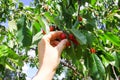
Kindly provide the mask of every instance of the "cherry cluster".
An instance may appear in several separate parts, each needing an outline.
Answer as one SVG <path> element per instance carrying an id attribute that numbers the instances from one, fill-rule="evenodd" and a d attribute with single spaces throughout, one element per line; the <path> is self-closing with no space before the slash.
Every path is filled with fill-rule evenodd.
<path id="1" fill-rule="evenodd" d="M 72 34 L 61 33 L 60 36 L 61 41 L 62 40 L 67 38 L 68 40 L 68 42 L 66 44 L 67 47 L 71 46 L 71 42 L 72 42 L 76 45 L 79 45 L 79 42 L 76 40 L 74 35 Z"/>
<path id="2" fill-rule="evenodd" d="M 68 43 L 67 41 L 66 46 L 67 47 L 71 46 L 71 42 L 72 42 L 76 45 L 79 45 L 79 42 L 78 42 L 73 34 L 69 34 L 66 32 L 64 32 L 60 34 L 60 40 L 67 39 L 68 39 Z M 50 31 L 60 30 L 58 28 L 52 25 L 50 26 L 49 27 Z M 46 35 L 45 34 L 47 33 L 43 30 L 42 29 L 42 34 Z"/>
<path id="3" fill-rule="evenodd" d="M 60 40 L 67 39 L 68 39 L 68 42 L 66 42 L 66 47 L 70 47 L 72 42 L 74 45 L 79 45 L 79 42 L 78 42 L 73 34 L 70 34 L 64 31 L 65 32 L 61 33 L 59 37 L 60 37 Z M 52 25 L 50 26 L 49 27 L 50 32 L 51 31 L 60 30 L 59 28 L 58 30 L 58 27 Z M 90 48 L 90 52 L 94 54 L 95 52 L 96 54 L 96 50 L 94 48 Z M 78 16 L 78 21 L 82 22 L 80 21 L 82 21 L 82 17 L 80 16 Z M 42 29 L 42 34 L 46 35 L 45 34 L 47 33 L 43 30 Z"/>

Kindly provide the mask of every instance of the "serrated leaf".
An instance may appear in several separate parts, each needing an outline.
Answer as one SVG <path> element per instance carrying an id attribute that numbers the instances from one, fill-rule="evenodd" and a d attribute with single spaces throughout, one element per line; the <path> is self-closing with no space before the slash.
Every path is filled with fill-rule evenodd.
<path id="1" fill-rule="evenodd" d="M 115 58 L 115 65 L 119 70 L 120 68 L 120 53 L 113 53 L 113 54 Z"/>
<path id="2" fill-rule="evenodd" d="M 73 28 L 77 28 L 79 24 L 79 21 L 77 20 L 72 27 Z"/>
<path id="3" fill-rule="evenodd" d="M 109 53 L 103 53 L 104 57 L 109 61 L 114 61 L 115 60 L 113 55 L 112 55 Z"/>
<path id="4" fill-rule="evenodd" d="M 0 58 L 3 58 L 4 60 L 4 57 L 7 57 L 11 62 L 16 64 L 18 66 L 23 66 L 23 62 L 18 54 L 17 54 L 11 49 L 5 45 L 1 45 L 0 48 Z M 5 63 L 6 63 L 6 62 L 5 61 Z M 9 66 L 9 65 L 8 64 L 8 66 Z"/>
<path id="5" fill-rule="evenodd" d="M 43 21 L 42 22 L 42 17 L 37 15 L 36 16 L 36 20 L 38 21 L 42 28 L 45 28 L 45 25 Z"/>
<path id="6" fill-rule="evenodd" d="M 21 66 L 22 67 L 23 66 L 23 62 L 20 56 L 19 59 L 9 58 L 9 60 L 17 66 Z"/>
<path id="7" fill-rule="evenodd" d="M 22 31 L 23 35 L 23 39 L 22 42 L 24 47 L 30 46 L 32 43 L 32 33 L 25 25 Z"/>
<path id="8" fill-rule="evenodd" d="M 97 55 L 96 54 L 92 54 L 91 57 L 92 60 L 90 66 L 91 75 L 95 78 L 93 79 L 104 79 L 105 77 L 105 69 L 101 61 Z"/>
<path id="9" fill-rule="evenodd" d="M 42 36 L 42 32 L 38 32 L 33 38 L 32 44 L 33 42 L 33 44 L 37 42 L 41 39 L 43 35 Z"/>
<path id="10" fill-rule="evenodd" d="M 22 31 L 23 29 L 22 28 L 18 30 L 16 34 L 17 40 L 20 42 L 22 42 L 23 38 L 23 34 Z"/>
<path id="11" fill-rule="evenodd" d="M 50 22 L 55 23 L 55 18 L 54 20 L 53 16 L 50 16 L 52 15 L 48 12 L 45 12 L 44 16 L 50 21 Z"/>
<path id="12" fill-rule="evenodd" d="M 6 61 L 5 66 L 6 68 L 12 71 L 13 71 L 17 70 L 11 65 L 7 62 Z"/>
<path id="13" fill-rule="evenodd" d="M 35 31 L 36 29 L 38 33 L 40 31 L 40 27 L 41 27 L 39 23 L 40 22 L 34 21 L 33 23 L 33 27 Z"/>
<path id="14" fill-rule="evenodd" d="M 81 45 L 85 45 L 87 42 L 86 36 L 78 30 L 74 29 L 69 30 L 73 33 L 80 43 Z"/>
<path id="15" fill-rule="evenodd" d="M 91 5 L 94 5 L 95 4 L 97 0 L 91 0 Z"/>
<path id="16" fill-rule="evenodd" d="M 26 17 L 27 16 L 23 15 L 19 18 L 21 19 L 18 19 L 17 24 L 17 26 L 18 30 L 23 27 L 26 26 Z"/>
<path id="17" fill-rule="evenodd" d="M 0 45 L 0 58 L 4 56 L 8 56 L 9 55 L 8 51 L 9 53 L 9 48 L 8 50 L 7 46 L 3 45 Z"/>
<path id="18" fill-rule="evenodd" d="M 104 37 L 115 45 L 118 46 L 120 46 L 120 42 L 119 38 L 115 35 L 111 34 L 113 33 L 108 32 L 104 34 Z"/>
<path id="19" fill-rule="evenodd" d="M 106 67 L 111 63 L 107 60 L 106 59 L 102 54 L 101 59 L 102 57 L 102 61 L 105 67 Z"/>
<path id="20" fill-rule="evenodd" d="M 95 37 L 92 33 L 88 32 L 85 32 L 85 34 L 87 41 L 87 45 L 91 47 L 93 42 L 95 42 L 96 38 Z"/>

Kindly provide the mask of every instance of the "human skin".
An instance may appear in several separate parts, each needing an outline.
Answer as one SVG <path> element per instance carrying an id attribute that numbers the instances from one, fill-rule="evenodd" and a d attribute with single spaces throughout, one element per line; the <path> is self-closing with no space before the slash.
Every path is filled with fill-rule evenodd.
<path id="1" fill-rule="evenodd" d="M 38 44 L 38 51 L 39 65 L 39 69 L 37 73 L 32 80 L 52 80 L 53 77 L 60 62 L 60 60 L 61 54 L 66 45 L 67 39 L 64 39 L 60 41 L 59 41 L 55 39 L 59 39 L 60 34 L 64 32 L 60 31 L 54 31 L 52 32 L 51 32 L 48 34 L 44 36 L 43 37 L 39 43 Z"/>

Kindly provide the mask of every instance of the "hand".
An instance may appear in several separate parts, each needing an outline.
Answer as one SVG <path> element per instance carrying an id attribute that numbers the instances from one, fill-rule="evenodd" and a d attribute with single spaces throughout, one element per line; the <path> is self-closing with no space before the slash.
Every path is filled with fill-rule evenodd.
<path id="1" fill-rule="evenodd" d="M 59 39 L 59 37 L 62 32 L 63 31 L 58 31 L 54 32 L 50 32 L 47 36 L 46 34 L 41 40 L 38 45 L 38 50 L 39 64 L 40 64 L 39 66 L 39 70 L 36 76 L 37 76 L 37 78 L 33 80 L 51 80 L 56 70 L 56 69 L 58 66 L 60 62 L 60 59 L 61 53 L 65 47 L 66 45 L 67 39 L 66 39 L 59 41 L 55 39 Z"/>

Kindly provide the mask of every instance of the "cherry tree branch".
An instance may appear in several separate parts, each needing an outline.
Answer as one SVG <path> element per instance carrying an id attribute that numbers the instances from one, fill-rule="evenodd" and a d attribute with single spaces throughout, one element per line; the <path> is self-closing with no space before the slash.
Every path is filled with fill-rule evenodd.
<path id="1" fill-rule="evenodd" d="M 80 15 L 79 12 L 80 12 L 80 8 L 81 0 L 78 0 L 78 17 Z"/>
<path id="2" fill-rule="evenodd" d="M 117 80 L 119 80 L 115 71 L 114 66 L 112 66 L 113 73 L 116 79 Z"/>
<path id="3" fill-rule="evenodd" d="M 80 74 L 76 68 L 74 67 L 76 66 L 74 66 L 68 61 L 64 59 L 63 58 L 60 62 L 61 64 L 73 70 L 73 71 L 76 75 L 80 75 Z"/>

